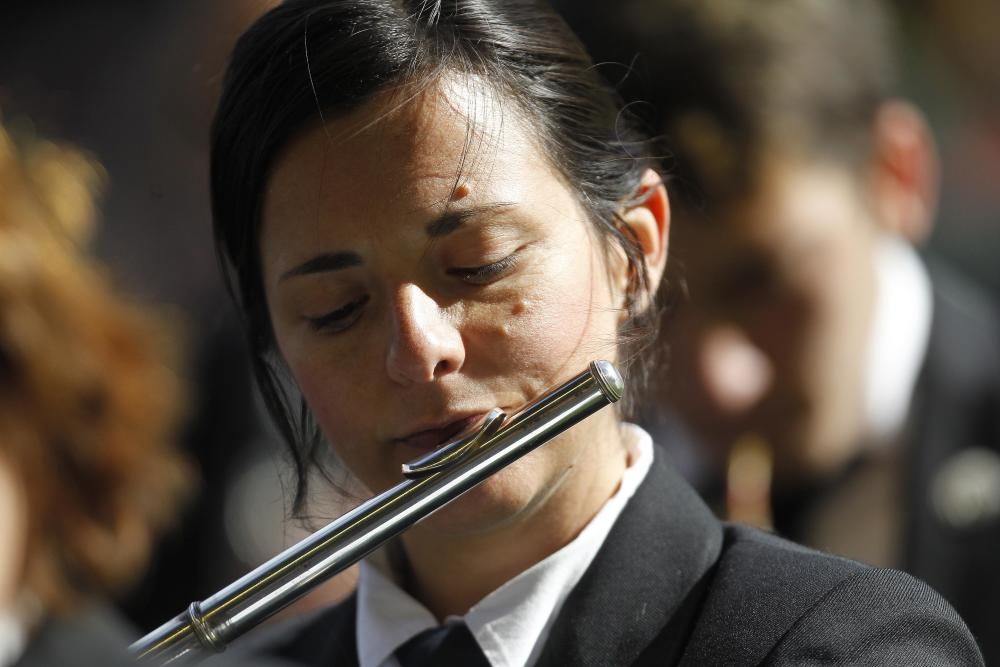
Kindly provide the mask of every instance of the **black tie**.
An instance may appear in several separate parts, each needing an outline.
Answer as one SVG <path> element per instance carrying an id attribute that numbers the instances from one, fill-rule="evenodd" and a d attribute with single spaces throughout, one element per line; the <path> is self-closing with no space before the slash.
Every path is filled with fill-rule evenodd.
<path id="1" fill-rule="evenodd" d="M 395 655 L 401 667 L 489 667 L 489 662 L 464 622 L 453 622 L 423 632 L 410 639 L 395 651 Z"/>

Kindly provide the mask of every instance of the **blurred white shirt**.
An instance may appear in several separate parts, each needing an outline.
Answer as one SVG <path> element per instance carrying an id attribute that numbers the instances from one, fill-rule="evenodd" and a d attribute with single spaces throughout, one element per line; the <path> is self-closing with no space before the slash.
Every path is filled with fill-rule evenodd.
<path id="1" fill-rule="evenodd" d="M 27 627 L 20 615 L 7 610 L 0 610 L 0 667 L 10 667 L 20 658 L 26 648 L 27 640 Z"/>
<path id="2" fill-rule="evenodd" d="M 893 443 L 904 427 L 920 370 L 926 355 L 931 328 L 933 301 L 930 276 L 916 252 L 907 242 L 886 234 L 878 243 L 875 251 L 876 289 L 872 329 L 868 347 L 865 382 L 865 404 L 869 439 L 875 446 Z"/>

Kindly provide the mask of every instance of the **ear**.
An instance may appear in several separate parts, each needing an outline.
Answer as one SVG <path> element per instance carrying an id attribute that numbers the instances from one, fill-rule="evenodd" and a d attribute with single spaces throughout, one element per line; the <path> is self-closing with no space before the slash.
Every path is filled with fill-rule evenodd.
<path id="1" fill-rule="evenodd" d="M 642 251 L 648 278 L 650 294 L 655 294 L 663 275 L 667 261 L 670 220 L 670 209 L 667 193 L 661 176 L 652 169 L 648 169 L 644 174 L 634 198 L 638 203 L 622 210 L 619 215 L 624 224 L 631 230 Z M 627 280 L 627 275 L 623 282 L 622 294 Z"/>
<path id="2" fill-rule="evenodd" d="M 921 113 L 914 106 L 902 101 L 891 101 L 882 105 L 875 120 L 872 162 L 872 182 L 876 214 L 882 227 L 914 243 L 923 240 L 930 232 L 937 205 L 939 178 L 939 167 L 936 147 L 927 123 Z"/>

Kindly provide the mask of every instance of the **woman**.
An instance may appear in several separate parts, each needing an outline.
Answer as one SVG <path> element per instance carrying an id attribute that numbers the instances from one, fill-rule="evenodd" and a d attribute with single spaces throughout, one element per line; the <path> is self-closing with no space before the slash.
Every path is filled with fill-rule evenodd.
<path id="1" fill-rule="evenodd" d="M 475 427 L 493 406 L 513 412 L 599 357 L 613 359 L 634 371 L 666 257 L 669 211 L 664 190 L 644 145 L 561 20 L 530 1 L 299 0 L 276 7 L 247 31 L 234 50 L 213 132 L 212 182 L 217 243 L 245 317 L 262 392 L 290 444 L 300 481 L 330 446 L 341 464 L 375 494 L 400 481 L 400 465 Z M 355 597 L 268 640 L 269 651 L 309 664 L 589 664 L 756 663 L 768 656 L 778 664 L 811 655 L 879 661 L 929 655 L 939 664 L 982 661 L 961 620 L 927 588 L 905 576 L 803 550 L 755 531 L 720 525 L 656 454 L 648 436 L 607 409 L 499 473 L 364 562 Z M 308 498 L 301 482 L 296 501 Z"/>

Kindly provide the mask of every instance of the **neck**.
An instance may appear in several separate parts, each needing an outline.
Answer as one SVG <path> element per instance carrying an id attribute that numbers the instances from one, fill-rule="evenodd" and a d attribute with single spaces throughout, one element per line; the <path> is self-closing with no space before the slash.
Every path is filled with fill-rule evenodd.
<path id="1" fill-rule="evenodd" d="M 403 541 L 409 567 L 408 591 L 420 601 L 441 621 L 451 615 L 462 615 L 491 592 L 572 541 L 617 490 L 628 461 L 628 453 L 615 424 L 614 433 L 565 469 L 552 484 L 552 488 L 508 520 L 488 530 L 471 534 L 451 534 L 420 526 L 404 534 Z"/>

